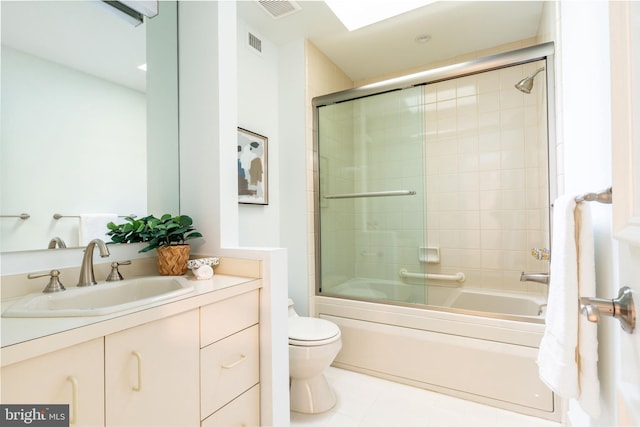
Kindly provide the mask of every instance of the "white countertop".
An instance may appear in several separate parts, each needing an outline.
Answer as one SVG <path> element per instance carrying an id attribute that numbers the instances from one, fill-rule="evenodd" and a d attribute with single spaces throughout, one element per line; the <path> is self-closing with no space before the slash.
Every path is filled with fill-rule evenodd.
<path id="1" fill-rule="evenodd" d="M 194 284 L 194 291 L 174 298 L 156 302 L 117 312 L 99 316 L 74 317 L 2 318 L 0 322 L 1 360 L 3 366 L 42 354 L 152 321 L 177 314 L 261 287 L 261 279 L 215 274 L 211 279 L 199 280 L 184 276 Z M 11 304 L 12 300 L 2 301 L 3 306 Z M 95 286 L 108 286 L 107 282 Z"/>

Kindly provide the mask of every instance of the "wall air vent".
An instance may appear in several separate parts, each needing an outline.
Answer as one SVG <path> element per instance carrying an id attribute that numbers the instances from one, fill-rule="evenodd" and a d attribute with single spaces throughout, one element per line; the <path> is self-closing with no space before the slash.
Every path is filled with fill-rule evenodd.
<path id="1" fill-rule="evenodd" d="M 285 0 L 257 0 L 257 2 L 272 18 L 277 19 L 284 17 L 301 10 L 300 6 L 297 2 L 293 1 Z"/>
<path id="2" fill-rule="evenodd" d="M 262 40 L 250 32 L 248 32 L 248 40 L 247 38 L 248 45 L 251 49 L 257 53 L 262 54 Z"/>

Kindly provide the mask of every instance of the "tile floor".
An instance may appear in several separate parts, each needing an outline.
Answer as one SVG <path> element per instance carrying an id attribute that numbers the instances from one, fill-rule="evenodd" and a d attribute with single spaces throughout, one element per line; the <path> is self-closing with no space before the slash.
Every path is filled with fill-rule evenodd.
<path id="1" fill-rule="evenodd" d="M 337 368 L 330 367 L 325 374 L 337 397 L 337 404 L 332 410 L 322 414 L 310 415 L 291 413 L 291 427 L 560 427 L 560 424 L 436 393 Z"/>

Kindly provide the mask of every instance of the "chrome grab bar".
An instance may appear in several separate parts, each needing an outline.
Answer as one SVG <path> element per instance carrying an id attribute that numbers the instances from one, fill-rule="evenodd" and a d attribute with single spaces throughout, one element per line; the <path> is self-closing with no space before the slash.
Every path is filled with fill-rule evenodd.
<path id="1" fill-rule="evenodd" d="M 466 277 L 464 273 L 460 272 L 451 275 L 443 274 L 417 273 L 413 273 L 409 272 L 405 269 L 401 269 L 399 272 L 399 276 L 403 278 L 410 278 L 438 280 L 452 281 L 456 281 L 461 283 L 465 281 Z"/>
<path id="2" fill-rule="evenodd" d="M 323 198 L 328 199 L 337 199 L 354 198 L 377 197 L 400 196 L 411 195 L 415 195 L 417 191 L 411 190 L 398 190 L 394 191 L 368 192 L 338 194 L 324 195 Z"/>
<path id="3" fill-rule="evenodd" d="M 580 305 L 581 313 L 585 315 L 590 322 L 598 323 L 602 315 L 616 318 L 620 321 L 622 329 L 628 333 L 633 333 L 636 321 L 636 312 L 631 289 L 626 286 L 619 290 L 618 298 L 612 299 L 606 299 L 590 297 L 580 297 Z"/>
<path id="4" fill-rule="evenodd" d="M 576 204 L 584 201 L 596 201 L 605 204 L 612 204 L 612 187 L 610 187 L 598 193 L 586 193 L 582 195 L 575 198 Z"/>

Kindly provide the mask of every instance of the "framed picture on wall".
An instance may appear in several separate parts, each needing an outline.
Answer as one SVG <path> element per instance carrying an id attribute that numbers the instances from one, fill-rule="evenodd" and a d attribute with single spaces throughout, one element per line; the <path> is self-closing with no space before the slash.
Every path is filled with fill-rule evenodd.
<path id="1" fill-rule="evenodd" d="M 242 128 L 238 128 L 237 157 L 238 191 L 238 203 L 251 204 L 268 205 L 268 138 Z"/>

